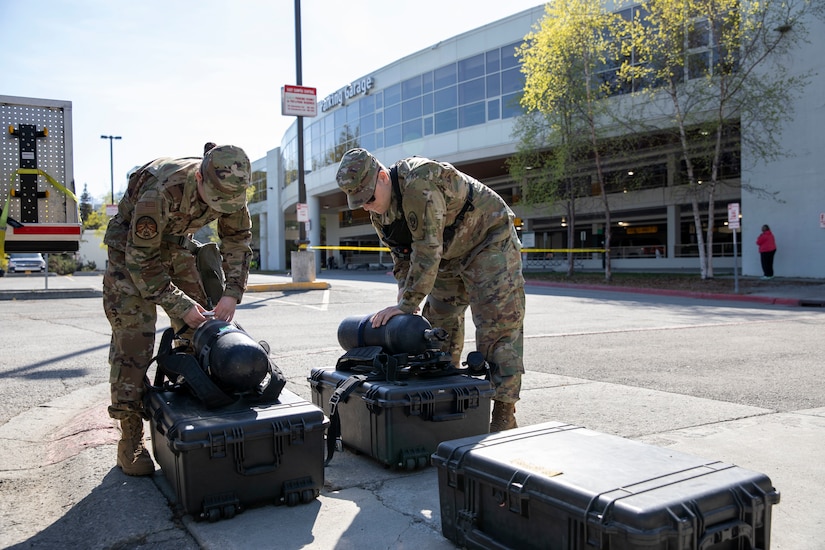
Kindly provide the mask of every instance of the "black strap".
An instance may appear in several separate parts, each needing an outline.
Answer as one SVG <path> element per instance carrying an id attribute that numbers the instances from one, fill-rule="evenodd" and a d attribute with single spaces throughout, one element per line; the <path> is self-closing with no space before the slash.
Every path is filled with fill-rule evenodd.
<path id="1" fill-rule="evenodd" d="M 172 341 L 189 327 L 184 326 L 176 333 L 173 328 L 166 329 L 161 337 L 158 354 L 153 360 L 157 362 L 154 385 L 149 383 L 148 376 L 143 379 L 148 390 L 160 390 L 179 389 L 178 379 L 182 377 L 188 390 L 198 398 L 208 409 L 212 409 L 232 404 L 236 399 L 223 392 L 209 377 L 207 373 L 203 370 L 195 357 L 187 353 L 175 353 L 172 349 Z M 173 384 L 167 388 L 163 382 L 165 376 Z"/>
<path id="2" fill-rule="evenodd" d="M 443 248 L 446 249 L 452 240 L 459 225 L 464 219 L 466 214 L 474 210 L 474 206 L 472 202 L 474 195 L 473 183 L 468 183 L 468 190 L 466 199 L 461 209 L 451 225 L 444 228 L 443 236 Z M 398 175 L 397 164 L 389 169 L 393 190 L 396 196 L 398 209 L 404 222 L 404 226 L 409 234 L 409 230 L 406 224 L 402 202 L 402 195 Z M 388 244 L 395 254 L 402 257 L 408 257 L 411 253 L 411 247 L 401 243 L 388 242 Z M 385 226 L 385 233 L 394 233 L 392 224 L 389 226 Z M 409 235 L 409 242 L 412 242 L 411 235 Z"/>
<path id="3" fill-rule="evenodd" d="M 356 390 L 359 386 L 371 378 L 371 375 L 357 374 L 349 377 L 335 389 L 330 398 L 330 425 L 328 429 L 326 445 L 327 447 L 327 458 L 324 464 L 326 467 L 330 462 L 334 454 L 337 445 L 341 438 L 341 431 L 340 416 L 338 410 L 339 403 L 347 401 L 351 393 Z"/>
<path id="4" fill-rule="evenodd" d="M 452 224 L 444 229 L 443 236 L 443 248 L 445 249 L 448 247 L 454 236 L 459 224 L 463 221 L 466 213 L 475 209 L 472 203 L 473 195 L 473 187 L 472 183 L 469 183 L 467 197 L 462 208 Z"/>

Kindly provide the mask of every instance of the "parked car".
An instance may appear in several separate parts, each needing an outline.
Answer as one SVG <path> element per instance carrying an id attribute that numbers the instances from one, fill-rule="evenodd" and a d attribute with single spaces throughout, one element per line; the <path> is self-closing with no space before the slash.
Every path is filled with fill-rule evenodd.
<path id="1" fill-rule="evenodd" d="M 9 255 L 8 266 L 8 273 L 31 272 L 45 272 L 46 268 L 46 262 L 41 253 L 13 253 Z"/>

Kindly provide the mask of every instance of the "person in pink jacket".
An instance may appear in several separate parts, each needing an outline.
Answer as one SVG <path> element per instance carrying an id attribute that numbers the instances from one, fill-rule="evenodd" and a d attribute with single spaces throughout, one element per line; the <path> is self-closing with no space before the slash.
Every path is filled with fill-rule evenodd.
<path id="1" fill-rule="evenodd" d="M 775 238 L 767 224 L 762 226 L 762 232 L 756 241 L 760 255 L 763 274 L 762 280 L 772 279 L 774 275 L 773 268 L 773 262 L 776 250 Z"/>

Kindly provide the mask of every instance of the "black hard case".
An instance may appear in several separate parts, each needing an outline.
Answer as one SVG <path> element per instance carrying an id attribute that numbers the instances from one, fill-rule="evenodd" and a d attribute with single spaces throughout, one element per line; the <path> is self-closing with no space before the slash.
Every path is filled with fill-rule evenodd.
<path id="1" fill-rule="evenodd" d="M 355 389 L 348 399 L 337 404 L 341 427 L 341 438 L 344 445 L 368 455 L 389 466 L 412 469 L 428 465 L 431 455 L 441 441 L 489 432 L 491 398 L 495 392 L 489 381 L 460 374 L 427 378 L 414 377 L 397 383 L 381 380 L 366 381 Z M 309 379 L 312 389 L 312 402 L 322 408 L 327 415 L 331 414 L 330 398 L 338 386 L 344 383 L 352 373 L 337 370 L 333 367 L 317 367 L 312 369 Z"/>
<path id="2" fill-rule="evenodd" d="M 431 460 L 437 468 L 443 536 L 466 548 L 564 549 L 729 550 L 770 549 L 771 506 L 779 502 L 779 495 L 766 475 L 731 465 L 561 423 L 551 422 L 487 435 L 442 442 Z"/>
<path id="3" fill-rule="evenodd" d="M 151 392 L 146 399 L 150 420 L 153 454 L 177 496 L 178 505 L 197 519 L 218 520 L 221 516 L 229 517 L 251 505 L 309 502 L 317 497 L 324 482 L 324 433 L 329 421 L 320 409 L 284 388 L 275 402 L 250 404 L 241 401 L 223 408 L 209 410 L 186 392 Z"/>

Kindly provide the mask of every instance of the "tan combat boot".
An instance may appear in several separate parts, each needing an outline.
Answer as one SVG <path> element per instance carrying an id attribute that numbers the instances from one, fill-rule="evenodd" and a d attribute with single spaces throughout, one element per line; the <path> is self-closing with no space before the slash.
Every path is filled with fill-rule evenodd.
<path id="1" fill-rule="evenodd" d="M 128 416 L 120 421 L 122 434 L 121 439 L 118 443 L 117 464 L 125 474 L 133 476 L 145 476 L 154 474 L 155 467 L 147 449 L 144 447 L 143 440 L 144 435 L 143 420 L 138 414 Z"/>
<path id="2" fill-rule="evenodd" d="M 498 401 L 494 401 L 494 406 L 492 414 L 492 420 L 490 426 L 490 432 L 497 432 L 512 429 L 518 427 L 515 417 L 515 404 Z"/>

